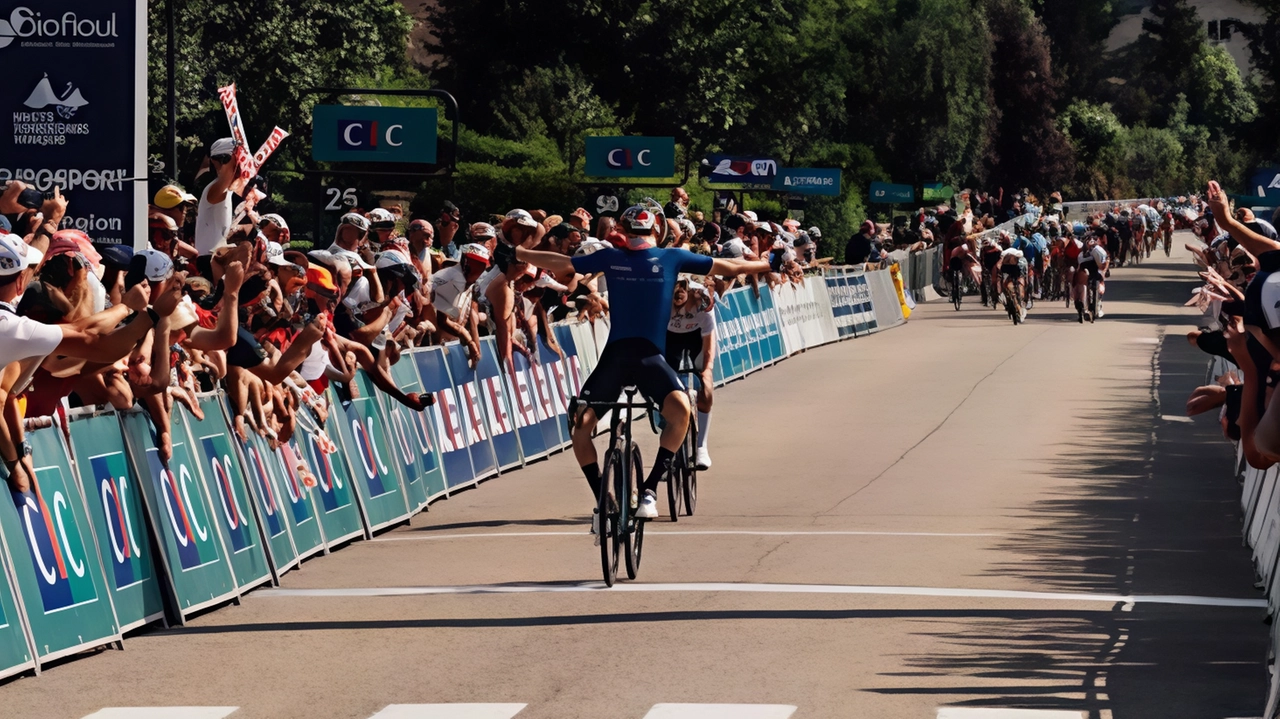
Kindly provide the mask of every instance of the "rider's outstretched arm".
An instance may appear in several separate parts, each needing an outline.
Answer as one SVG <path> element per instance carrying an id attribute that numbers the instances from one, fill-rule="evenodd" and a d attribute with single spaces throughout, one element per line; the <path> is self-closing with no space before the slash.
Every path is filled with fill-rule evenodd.
<path id="1" fill-rule="evenodd" d="M 560 253 L 543 251 L 530 250 L 523 247 L 515 247 L 515 255 L 517 260 L 531 264 L 542 269 L 548 270 L 558 275 L 575 272 L 571 258 Z"/>
<path id="2" fill-rule="evenodd" d="M 725 258 L 714 258 L 710 274 L 718 276 L 733 276 L 743 274 L 753 274 L 771 271 L 767 260 L 752 260 Z"/>

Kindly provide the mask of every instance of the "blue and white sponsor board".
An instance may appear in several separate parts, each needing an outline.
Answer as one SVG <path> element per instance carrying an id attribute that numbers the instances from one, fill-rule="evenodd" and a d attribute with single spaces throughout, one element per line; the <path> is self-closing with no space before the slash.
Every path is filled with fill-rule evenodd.
<path id="1" fill-rule="evenodd" d="M 445 481 L 449 489 L 466 485 L 477 479 L 469 449 L 468 434 L 463 428 L 457 390 L 451 377 L 443 348 L 431 347 L 409 353 L 417 367 L 423 390 L 434 394 L 435 402 L 430 409 L 437 437 Z M 458 353 L 463 351 L 455 345 L 451 351 Z"/>
<path id="2" fill-rule="evenodd" d="M 492 444 L 499 470 L 506 471 L 520 467 L 523 463 L 521 448 L 515 422 L 512 418 L 508 403 L 506 388 L 497 358 L 496 341 L 491 335 L 481 341 L 481 356 L 476 368 L 475 389 L 479 396 L 483 416 Z"/>

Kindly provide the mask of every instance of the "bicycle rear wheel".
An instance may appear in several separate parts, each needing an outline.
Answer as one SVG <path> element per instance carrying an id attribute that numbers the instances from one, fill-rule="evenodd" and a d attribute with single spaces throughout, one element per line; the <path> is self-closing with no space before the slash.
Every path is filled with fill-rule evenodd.
<path id="1" fill-rule="evenodd" d="M 963 294 L 962 277 L 960 272 L 956 271 L 952 273 L 952 300 L 956 310 L 960 310 Z"/>
<path id="2" fill-rule="evenodd" d="M 621 456 L 617 450 L 611 448 L 606 454 L 601 477 L 601 488 L 597 510 L 599 519 L 598 526 L 602 573 L 607 586 L 611 587 L 616 582 L 621 542 L 620 522 L 621 514 L 619 498 L 624 497 L 624 479 L 622 475 Z"/>
<path id="3" fill-rule="evenodd" d="M 632 514 L 628 521 L 630 526 L 624 529 L 623 540 L 625 545 L 626 573 L 629 580 L 635 579 L 640 565 L 643 544 L 645 521 Z M 627 489 L 639 487 L 643 474 L 642 459 L 638 445 L 634 443 L 630 447 L 631 455 L 631 473 Z"/>

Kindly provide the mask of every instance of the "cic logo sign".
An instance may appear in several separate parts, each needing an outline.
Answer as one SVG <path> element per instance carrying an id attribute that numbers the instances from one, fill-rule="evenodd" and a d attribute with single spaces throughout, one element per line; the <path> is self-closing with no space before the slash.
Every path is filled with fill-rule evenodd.
<path id="1" fill-rule="evenodd" d="M 318 161 L 330 162 L 397 163 L 433 164 L 437 163 L 437 111 L 433 108 L 409 108 L 366 106 L 316 105 L 312 115 L 312 158 Z"/>
<path id="2" fill-rule="evenodd" d="M 670 178 L 675 175 L 675 146 L 673 137 L 607 136 L 587 136 L 585 140 L 586 159 L 585 174 L 592 177 L 626 178 L 631 177 L 657 177 Z"/>

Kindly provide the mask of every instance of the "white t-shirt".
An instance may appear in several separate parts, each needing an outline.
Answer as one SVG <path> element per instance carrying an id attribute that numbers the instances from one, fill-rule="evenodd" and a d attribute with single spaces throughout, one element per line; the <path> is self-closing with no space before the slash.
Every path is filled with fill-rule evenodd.
<path id="1" fill-rule="evenodd" d="M 732 258 L 741 259 L 745 257 L 745 253 L 749 252 L 749 248 L 742 239 L 735 237 L 722 244 L 721 256 Z"/>
<path id="2" fill-rule="evenodd" d="M 1107 261 L 1108 255 L 1105 249 L 1099 245 L 1095 245 L 1089 252 L 1087 256 L 1081 259 L 1091 259 L 1100 267 Z"/>
<path id="3" fill-rule="evenodd" d="M 701 336 L 713 335 L 716 327 L 716 323 L 713 311 L 686 312 L 673 308 L 668 325 L 668 331 L 675 333 L 687 333 L 699 331 Z"/>
<path id="4" fill-rule="evenodd" d="M 227 191 L 222 202 L 216 205 L 211 204 L 207 198 L 212 182 L 201 194 L 198 206 L 198 212 L 195 225 L 194 244 L 199 256 L 212 255 L 214 250 L 223 245 L 230 229 L 232 217 L 232 194 Z"/>
<path id="5" fill-rule="evenodd" d="M 310 353 L 298 368 L 298 372 L 303 379 L 309 382 L 317 380 L 323 376 L 325 371 L 331 364 L 328 351 L 323 342 L 317 340 L 313 345 Z"/>
<path id="6" fill-rule="evenodd" d="M 411 305 L 402 291 L 398 296 L 401 302 L 382 332 L 369 344 L 373 347 L 381 351 L 385 347 L 387 343 L 398 329 L 410 311 Z"/>
<path id="7" fill-rule="evenodd" d="M 371 287 L 367 277 L 362 276 L 354 280 L 343 302 L 346 306 L 354 311 L 358 316 L 371 309 L 378 306 L 378 303 L 371 301 Z"/>
<path id="8" fill-rule="evenodd" d="M 484 271 L 476 281 L 476 293 L 478 297 L 485 297 L 490 284 L 503 273 L 495 265 Z"/>
<path id="9" fill-rule="evenodd" d="M 454 320 L 459 320 L 462 315 L 462 308 L 471 300 L 471 295 L 467 290 L 467 284 L 465 275 L 459 264 L 444 268 L 431 277 L 432 293 L 432 303 L 436 309 L 443 312 Z"/>
<path id="10" fill-rule="evenodd" d="M 14 362 L 25 362 L 26 366 L 13 391 L 18 392 L 24 390 L 42 360 L 53 352 L 63 339 L 63 331 L 59 325 L 50 325 L 17 315 L 13 307 L 5 303 L 0 303 L 0 368 Z"/>

